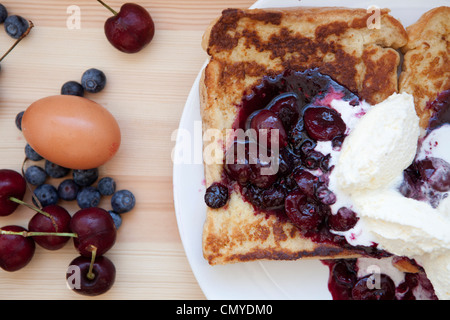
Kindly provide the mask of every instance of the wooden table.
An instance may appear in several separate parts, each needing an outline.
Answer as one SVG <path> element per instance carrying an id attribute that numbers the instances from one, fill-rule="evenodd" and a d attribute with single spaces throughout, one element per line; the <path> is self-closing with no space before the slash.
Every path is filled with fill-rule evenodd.
<path id="1" fill-rule="evenodd" d="M 103 29 L 104 22 L 111 14 L 95 0 L 40 0 L 2 0 L 10 14 L 17 14 L 32 20 L 35 26 L 30 33 L 1 64 L 0 83 L 0 167 L 20 171 L 24 157 L 25 140 L 15 125 L 15 116 L 37 99 L 59 93 L 61 85 L 68 80 L 79 80 L 86 69 L 93 67 L 103 70 L 108 78 L 107 87 L 100 93 L 86 95 L 107 108 L 117 119 L 122 131 L 122 144 L 120 150 L 112 160 L 100 168 L 100 176 L 111 176 L 116 179 L 118 189 L 130 189 L 138 200 L 134 210 L 124 215 L 115 246 L 106 254 L 115 264 L 117 271 L 116 283 L 109 292 L 94 299 L 205 299 L 190 268 L 179 236 L 173 202 L 171 153 L 174 146 L 171 135 L 178 125 L 188 93 L 207 56 L 201 48 L 201 37 L 209 22 L 226 7 L 249 7 L 254 0 L 142 0 L 136 1 L 148 9 L 155 21 L 156 33 L 153 42 L 140 53 L 130 55 L 119 52 L 107 42 Z M 0 270 L 0 299 L 86 299 L 66 288 L 65 273 L 70 261 L 78 255 L 70 241 L 63 249 L 53 252 L 37 247 L 33 260 L 25 268 L 13 273 Z M 16 224 L 26 227 L 34 212 L 22 206 L 12 215 L 0 218 L 0 226 Z M 72 4 L 80 9 L 80 27 L 69 28 L 67 22 L 73 11 L 67 11 Z M 0 52 L 5 52 L 14 41 L 0 27 Z M 108 0 L 108 4 L 117 9 L 125 2 Z M 64 202 L 65 206 L 73 213 L 77 210 L 76 204 Z M 105 198 L 100 205 L 110 210 L 109 198 Z M 31 201 L 30 191 L 24 199 Z M 57 185 L 58 179 L 50 182 Z"/>

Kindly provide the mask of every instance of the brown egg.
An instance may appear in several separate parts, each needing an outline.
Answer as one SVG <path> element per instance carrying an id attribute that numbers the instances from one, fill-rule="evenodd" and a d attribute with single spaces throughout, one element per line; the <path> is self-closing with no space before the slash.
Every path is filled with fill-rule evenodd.
<path id="1" fill-rule="evenodd" d="M 83 97 L 67 95 L 57 95 L 43 98 L 31 104 L 26 110 L 22 119 L 22 131 L 25 138 L 32 148 L 44 158 L 61 166 L 73 169 L 87 169 L 96 168 L 110 160 L 116 154 L 121 142 L 121 135 L 119 126 L 112 114 L 98 103 Z"/>

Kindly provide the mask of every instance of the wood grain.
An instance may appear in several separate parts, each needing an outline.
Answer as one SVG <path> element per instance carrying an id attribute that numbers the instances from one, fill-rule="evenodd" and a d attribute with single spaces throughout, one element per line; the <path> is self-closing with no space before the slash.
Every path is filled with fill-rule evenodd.
<path id="1" fill-rule="evenodd" d="M 121 128 L 123 141 L 118 153 L 112 160 L 100 168 L 100 176 L 114 176 L 120 189 L 129 189 L 136 195 L 137 203 L 135 209 L 123 216 L 123 226 L 119 229 L 117 243 L 106 255 L 116 264 L 117 278 L 114 287 L 107 293 L 94 299 L 205 299 L 189 266 L 178 232 L 173 204 L 171 152 L 174 146 L 171 135 L 178 125 L 188 93 L 206 57 L 201 48 L 201 36 L 208 23 L 226 7 L 249 7 L 254 1 L 237 0 L 225 1 L 169 1 L 138 1 L 149 10 L 156 24 L 156 34 L 151 44 L 140 53 L 129 55 L 117 51 L 107 41 L 103 32 L 103 23 L 110 13 L 95 0 L 71 1 L 50 0 L 34 1 L 3 0 L 10 14 L 19 14 L 33 21 L 35 25 L 32 31 L 1 64 L 0 83 L 0 168 L 20 170 L 24 155 L 25 140 L 14 124 L 15 115 L 39 98 L 58 93 L 62 84 L 69 80 L 79 80 L 86 68 L 95 67 L 104 71 L 109 79 L 104 91 L 86 96 L 105 106 L 117 119 Z M 12 273 L 0 270 L 0 299 L 86 299 L 66 288 L 65 273 L 68 263 L 78 255 L 70 242 L 62 249 L 54 253 L 38 247 L 31 263 L 22 270 Z M 1 218 L 0 225 L 16 224 L 26 226 L 33 213 L 23 206 L 10 216 Z M 66 21 L 69 15 L 66 10 L 71 5 L 78 5 L 81 11 L 80 29 L 67 29 Z M 0 52 L 4 52 L 14 42 L 0 27 Z M 63 203 L 72 213 L 78 209 L 75 203 Z M 109 0 L 108 4 L 118 9 L 123 1 Z M 107 197 L 101 204 L 105 209 L 111 208 Z M 31 201 L 29 192 L 25 198 Z M 50 180 L 56 185 L 59 180 Z"/>

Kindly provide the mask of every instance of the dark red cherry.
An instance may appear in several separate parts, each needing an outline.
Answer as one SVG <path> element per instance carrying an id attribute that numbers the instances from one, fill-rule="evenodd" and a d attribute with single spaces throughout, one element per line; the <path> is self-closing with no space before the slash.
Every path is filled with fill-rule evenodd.
<path id="1" fill-rule="evenodd" d="M 230 177 L 242 185 L 245 185 L 251 183 L 260 188 L 269 188 L 277 179 L 278 168 L 274 165 L 272 165 L 271 158 L 268 153 L 268 151 L 257 144 L 253 141 L 248 141 L 244 142 L 237 139 L 226 152 L 225 161 L 225 170 Z"/>
<path id="2" fill-rule="evenodd" d="M 267 107 L 270 111 L 274 112 L 276 116 L 280 119 L 283 124 L 285 129 L 288 131 L 296 124 L 299 118 L 298 96 L 295 93 L 292 92 L 288 93 L 283 93 L 276 97 L 271 101 Z"/>
<path id="3" fill-rule="evenodd" d="M 299 190 L 295 190 L 288 194 L 285 200 L 285 205 L 286 213 L 293 224 L 297 226 L 302 233 L 304 234 L 317 231 L 323 219 L 319 204 L 315 201 L 307 196 Z"/>
<path id="4" fill-rule="evenodd" d="M 437 128 L 446 123 L 450 123 L 450 90 L 445 90 L 438 95 L 434 101 L 430 103 L 428 107 L 434 112 L 430 118 L 427 130 L 429 132 Z"/>
<path id="5" fill-rule="evenodd" d="M 116 271 L 115 267 L 111 260 L 103 256 L 96 257 L 92 266 L 92 270 L 90 273 L 91 258 L 79 256 L 71 262 L 66 273 L 66 278 L 68 286 L 75 292 L 82 295 L 91 296 L 96 296 L 107 292 L 113 285 L 115 281 Z"/>
<path id="6" fill-rule="evenodd" d="M 256 131 L 258 139 L 258 143 L 264 145 L 268 148 L 278 147 L 279 148 L 284 148 L 287 144 L 287 135 L 282 122 L 281 121 L 274 112 L 266 109 L 261 109 L 263 110 L 258 111 L 252 116 L 250 124 L 250 128 Z M 273 136 L 274 136 L 276 132 L 278 134 L 278 138 L 275 145 L 276 146 L 272 145 Z"/>
<path id="7" fill-rule="evenodd" d="M 444 160 L 439 158 L 430 157 L 430 158 L 425 159 L 418 162 L 417 165 L 420 174 L 423 180 L 426 182 L 434 189 L 441 192 L 445 192 L 450 190 L 450 164 Z"/>
<path id="8" fill-rule="evenodd" d="M 352 290 L 352 298 L 355 300 L 394 300 L 395 298 L 396 287 L 393 281 L 390 277 L 385 274 L 370 274 L 359 279 L 354 286 Z"/>
<path id="9" fill-rule="evenodd" d="M 308 171 L 306 170 L 300 169 L 295 173 L 294 178 L 298 185 L 298 186 L 302 193 L 310 197 L 313 197 L 315 193 L 315 189 L 320 179 Z"/>
<path id="10" fill-rule="evenodd" d="M 335 203 L 337 199 L 336 195 L 323 184 L 321 184 L 316 188 L 315 195 L 318 200 L 322 203 L 327 205 L 331 205 Z"/>
<path id="11" fill-rule="evenodd" d="M 243 190 L 245 197 L 256 207 L 260 209 L 267 210 L 274 210 L 283 208 L 286 194 L 285 190 L 280 184 L 276 183 L 266 189 L 263 189 L 250 185 Z"/>
<path id="12" fill-rule="evenodd" d="M 7 169 L 0 169 L 0 216 L 5 216 L 9 215 L 15 211 L 19 204 L 10 200 L 10 197 L 13 197 L 22 200 L 25 194 L 26 190 L 26 182 L 23 176 L 17 172 L 13 170 Z"/>
<path id="13" fill-rule="evenodd" d="M 339 113 L 335 110 L 331 108 L 325 107 L 313 107 L 313 106 L 306 109 L 303 116 L 305 129 L 310 137 L 318 141 L 331 141 L 334 137 L 345 134 L 346 126 Z"/>
<path id="14" fill-rule="evenodd" d="M 113 219 L 107 211 L 98 207 L 91 207 L 89 208 L 81 209 L 74 214 L 71 220 L 70 227 L 72 232 L 77 234 L 78 236 L 73 239 L 75 248 L 79 251 L 80 254 L 86 257 L 91 257 L 94 246 L 97 250 L 97 256 L 100 256 L 107 252 L 114 244 L 116 239 L 116 228 Z"/>
<path id="15" fill-rule="evenodd" d="M 354 211 L 346 207 L 341 207 L 336 214 L 333 214 L 329 215 L 328 220 L 328 225 L 330 229 L 337 231 L 347 231 L 354 227 L 359 219 Z"/>
<path id="16" fill-rule="evenodd" d="M 260 161 L 256 164 L 251 165 L 252 171 L 251 170 L 250 181 L 251 183 L 260 188 L 269 188 L 277 179 L 277 175 L 274 167 L 271 167 L 271 163 L 263 162 Z"/>
<path id="17" fill-rule="evenodd" d="M 353 287 L 357 280 L 357 273 L 355 269 L 356 263 L 356 259 L 338 259 L 334 260 L 323 260 L 323 263 L 329 266 L 330 272 L 328 282 L 328 288 L 334 300 L 351 300 L 351 291 Z"/>
<path id="18" fill-rule="evenodd" d="M 29 231 L 36 232 L 48 232 L 69 233 L 71 232 L 70 227 L 71 216 L 66 209 L 57 205 L 51 205 L 43 208 L 42 211 L 43 211 L 51 216 L 51 218 L 39 212 L 35 214 L 29 222 L 28 227 Z M 33 238 L 37 244 L 46 249 L 51 250 L 56 250 L 62 248 L 70 239 L 70 237 L 64 236 L 34 236 Z"/>
<path id="19" fill-rule="evenodd" d="M 336 283 L 338 285 L 345 288 L 352 288 L 356 282 L 357 278 L 357 275 L 355 271 L 355 265 L 356 261 L 353 259 L 345 260 L 337 260 L 333 266 L 331 270 L 333 279 Z"/>
<path id="20" fill-rule="evenodd" d="M 150 43 L 154 36 L 155 28 L 153 20 L 148 11 L 140 5 L 132 3 L 126 3 L 122 5 L 118 13 L 108 6 L 102 1 L 98 1 L 111 11 L 114 15 L 106 20 L 104 27 L 106 37 L 111 44 L 120 51 L 127 53 L 135 53 L 140 51 Z"/>
<path id="21" fill-rule="evenodd" d="M 225 155 L 225 164 L 224 168 L 230 178 L 242 185 L 245 185 L 249 182 L 251 174 L 251 170 L 249 156 L 249 148 L 252 147 L 257 150 L 257 144 L 252 142 L 247 142 L 236 140 L 230 147 L 227 151 Z M 253 146 L 249 146 L 250 143 Z"/>
<path id="22" fill-rule="evenodd" d="M 27 237 L 19 235 L 0 234 L 0 267 L 7 271 L 16 271 L 26 266 L 31 260 L 34 254 L 35 250 L 35 243 L 32 237 Z M 20 232 L 27 231 L 25 228 L 18 226 L 13 225 L 9 225 L 1 228 L 1 230 L 7 231 Z"/>

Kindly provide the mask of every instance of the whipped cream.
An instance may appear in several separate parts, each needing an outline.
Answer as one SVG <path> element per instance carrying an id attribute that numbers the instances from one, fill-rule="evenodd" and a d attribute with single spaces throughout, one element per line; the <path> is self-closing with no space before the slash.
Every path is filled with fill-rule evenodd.
<path id="1" fill-rule="evenodd" d="M 344 141 L 338 163 L 334 171 L 339 182 L 341 188 L 351 193 L 363 190 L 376 190 L 392 184 L 398 177 L 411 163 L 415 157 L 420 130 L 419 121 L 414 108 L 413 96 L 407 94 L 394 94 L 384 101 L 376 105 L 367 112 Z"/>
<path id="2" fill-rule="evenodd" d="M 450 162 L 450 143 L 443 138 L 450 135 L 450 125 L 445 125 L 429 134 L 421 143 L 421 148 L 417 150 L 420 134 L 419 119 L 416 114 L 412 96 L 406 93 L 394 94 L 381 103 L 374 106 L 356 123 L 343 143 L 341 151 L 335 155 L 335 167 L 329 178 L 329 189 L 335 193 L 338 200 L 332 207 L 333 214 L 342 206 L 350 207 L 360 218 L 355 227 L 348 231 L 335 233 L 344 235 L 351 245 L 369 245 L 377 242 L 379 247 L 399 256 L 407 256 L 414 259 L 423 266 L 434 288 L 439 299 L 450 299 L 450 206 L 449 197 L 444 198 L 437 208 L 433 208 L 429 203 L 404 197 L 398 190 L 403 178 L 403 172 L 416 158 L 437 157 Z"/>

